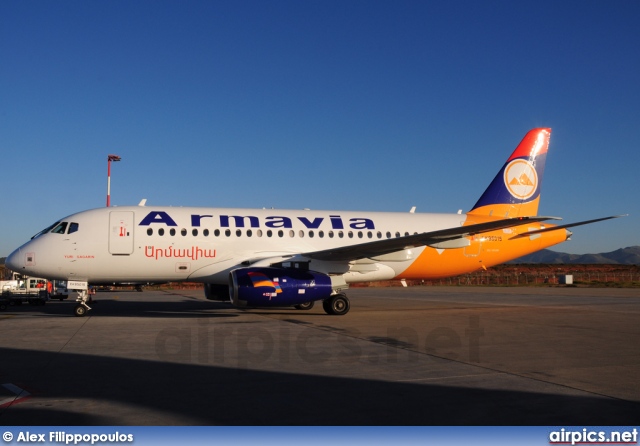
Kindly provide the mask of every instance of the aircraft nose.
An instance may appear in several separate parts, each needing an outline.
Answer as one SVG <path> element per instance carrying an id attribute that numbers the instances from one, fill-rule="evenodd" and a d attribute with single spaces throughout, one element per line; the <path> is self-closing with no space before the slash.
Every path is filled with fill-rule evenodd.
<path id="1" fill-rule="evenodd" d="M 5 263 L 9 269 L 13 271 L 18 272 L 24 267 L 24 263 L 22 257 L 22 253 L 20 247 L 14 251 L 6 258 Z"/>
<path id="2" fill-rule="evenodd" d="M 570 231 L 571 230 L 565 229 L 566 233 L 566 241 L 570 240 L 572 235 L 574 234 Z"/>

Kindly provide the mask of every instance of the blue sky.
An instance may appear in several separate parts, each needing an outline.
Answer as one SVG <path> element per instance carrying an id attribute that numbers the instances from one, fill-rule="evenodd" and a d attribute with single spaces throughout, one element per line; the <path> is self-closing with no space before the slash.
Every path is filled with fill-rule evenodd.
<path id="1" fill-rule="evenodd" d="M 389 211 L 454 212 L 471 208 L 528 129 L 544 126 L 553 129 L 542 191 L 540 214 L 564 217 L 565 223 L 623 213 L 627 218 L 575 228 L 573 240 L 554 249 L 574 253 L 603 252 L 640 244 L 639 151 L 640 109 L 640 1 L 563 1 L 311 1 L 4 1 L 0 2 L 0 134 L 2 210 L 0 221 L 0 256 L 5 256 L 44 227 L 73 212 L 106 205 L 107 154 L 119 154 L 123 161 L 112 165 L 112 205 L 131 205 L 147 197 L 148 205 L 297 208 Z"/>

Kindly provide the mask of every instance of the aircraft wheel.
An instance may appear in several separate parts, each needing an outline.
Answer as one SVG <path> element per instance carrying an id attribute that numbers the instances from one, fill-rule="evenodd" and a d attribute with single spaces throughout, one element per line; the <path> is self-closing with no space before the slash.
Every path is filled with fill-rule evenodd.
<path id="1" fill-rule="evenodd" d="M 87 308 L 83 305 L 78 304 L 74 309 L 74 312 L 75 316 L 79 317 L 83 317 L 85 316 L 87 312 Z"/>
<path id="2" fill-rule="evenodd" d="M 299 310 L 311 310 L 314 306 L 315 302 L 313 301 L 309 302 L 308 302 L 301 304 L 296 305 L 293 307 Z"/>
<path id="3" fill-rule="evenodd" d="M 347 314 L 350 308 L 350 303 L 346 295 L 342 294 L 336 294 L 323 301 L 323 308 L 327 314 L 334 315 L 343 315 Z"/>

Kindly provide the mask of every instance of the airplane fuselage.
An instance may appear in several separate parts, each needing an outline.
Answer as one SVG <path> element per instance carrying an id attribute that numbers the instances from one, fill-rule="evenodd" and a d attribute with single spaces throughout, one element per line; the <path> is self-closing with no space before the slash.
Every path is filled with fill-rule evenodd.
<path id="1" fill-rule="evenodd" d="M 188 281 L 226 284 L 231 270 L 245 266 L 267 266 L 282 262 L 307 262 L 306 269 L 329 274 L 342 274 L 347 283 L 395 279 L 430 279 L 461 274 L 497 264 L 564 241 L 567 232 L 560 230 L 523 238 L 511 239 L 519 233 L 550 226 L 537 223 L 498 230 L 468 237 L 453 247 L 413 247 L 392 253 L 350 261 L 328 261 L 309 259 L 299 254 L 399 237 L 489 221 L 492 217 L 461 214 L 440 214 L 254 209 L 233 209 L 130 206 L 102 208 L 81 212 L 62 219 L 59 224 L 67 223 L 64 230 L 44 233 L 16 251 L 21 270 L 30 274 L 60 280 L 82 280 L 94 283 L 127 282 Z"/>

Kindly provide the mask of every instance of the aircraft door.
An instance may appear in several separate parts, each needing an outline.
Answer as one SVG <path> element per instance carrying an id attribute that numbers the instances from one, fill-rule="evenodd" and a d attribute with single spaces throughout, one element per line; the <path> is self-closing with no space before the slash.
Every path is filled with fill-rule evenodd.
<path id="1" fill-rule="evenodd" d="M 134 247 L 133 233 L 134 225 L 134 213 L 131 211 L 110 211 L 109 228 L 109 252 L 113 255 L 129 255 L 133 253 Z"/>
<path id="2" fill-rule="evenodd" d="M 470 241 L 470 245 L 464 248 L 464 255 L 468 257 L 476 257 L 480 255 L 482 243 L 482 239 L 477 236 L 472 236 Z"/>
<path id="3" fill-rule="evenodd" d="M 480 255 L 482 242 L 482 238 L 478 236 L 470 236 L 470 245 L 464 248 L 464 255 L 467 257 L 476 257 Z M 476 222 L 470 221 L 465 222 L 469 225 L 476 224 Z M 461 225 L 464 226 L 464 222 L 461 222 Z"/>

